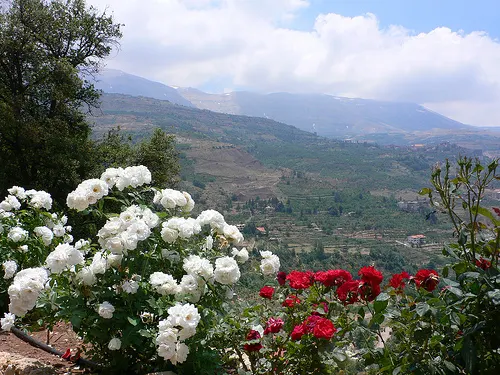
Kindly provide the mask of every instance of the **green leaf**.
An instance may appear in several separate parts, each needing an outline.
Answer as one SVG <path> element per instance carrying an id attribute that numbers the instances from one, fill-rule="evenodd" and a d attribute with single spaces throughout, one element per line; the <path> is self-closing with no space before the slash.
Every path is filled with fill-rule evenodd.
<path id="1" fill-rule="evenodd" d="M 396 367 L 393 371 L 392 374 L 393 375 L 398 375 L 401 371 L 401 366 Z"/>
<path id="2" fill-rule="evenodd" d="M 420 195 L 428 195 L 433 192 L 432 191 L 430 188 L 423 188 L 417 193 Z"/>
<path id="3" fill-rule="evenodd" d="M 151 337 L 153 336 L 150 331 L 143 329 L 142 329 L 138 331 L 141 336 L 146 337 Z"/>
<path id="4" fill-rule="evenodd" d="M 138 320 L 137 318 L 133 318 L 129 317 L 127 318 L 130 324 L 134 326 L 136 326 L 138 324 Z"/>
<path id="5" fill-rule="evenodd" d="M 447 278 L 443 278 L 442 280 L 445 284 L 447 286 L 459 287 L 460 285 L 460 284 L 453 280 Z"/>
<path id="6" fill-rule="evenodd" d="M 493 291 L 489 291 L 487 294 L 487 296 L 491 299 L 493 304 L 496 306 L 500 305 L 500 290 L 498 289 L 494 289 Z"/>
<path id="7" fill-rule="evenodd" d="M 372 318 L 369 323 L 369 326 L 378 325 L 382 324 L 385 318 L 386 317 L 382 314 L 376 313 Z"/>
<path id="8" fill-rule="evenodd" d="M 463 294 L 462 290 L 456 287 L 450 287 L 448 288 L 447 289 L 447 290 L 458 297 L 462 297 L 463 295 Z"/>
<path id="9" fill-rule="evenodd" d="M 467 373 L 471 374 L 475 373 L 475 369 L 477 360 L 476 349 L 474 344 L 470 337 L 465 337 L 461 353 L 465 363 Z"/>
<path id="10" fill-rule="evenodd" d="M 464 273 L 467 269 L 467 263 L 463 262 L 461 262 L 453 265 L 452 267 L 457 274 L 459 275 Z"/>
<path id="11" fill-rule="evenodd" d="M 430 306 L 427 303 L 423 302 L 419 302 L 416 306 L 416 311 L 419 316 L 423 316 L 430 310 Z"/>
<path id="12" fill-rule="evenodd" d="M 379 313 L 384 311 L 388 305 L 389 300 L 383 300 L 381 301 L 378 300 L 374 301 L 374 309 L 376 313 Z"/>

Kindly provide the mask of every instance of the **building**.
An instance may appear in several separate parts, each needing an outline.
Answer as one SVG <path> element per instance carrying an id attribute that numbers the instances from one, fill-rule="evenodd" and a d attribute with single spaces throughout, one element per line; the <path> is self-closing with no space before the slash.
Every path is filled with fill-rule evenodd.
<path id="1" fill-rule="evenodd" d="M 425 243 L 425 235 L 421 234 L 416 234 L 418 235 L 411 235 L 407 237 L 407 241 L 412 247 L 415 246 L 419 247 Z"/>

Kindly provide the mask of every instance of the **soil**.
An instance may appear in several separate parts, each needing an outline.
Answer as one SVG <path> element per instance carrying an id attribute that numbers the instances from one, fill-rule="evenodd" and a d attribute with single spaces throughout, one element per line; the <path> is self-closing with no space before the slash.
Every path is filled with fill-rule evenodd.
<path id="1" fill-rule="evenodd" d="M 34 347 L 17 337 L 11 332 L 0 331 L 0 375 L 44 375 L 67 374 L 82 374 L 88 372 L 72 363 L 38 348 Z M 69 348 L 76 352 L 76 348 L 81 347 L 82 343 L 68 325 L 64 324 L 58 324 L 50 334 L 49 341 L 49 345 L 58 350 L 64 352 Z M 47 330 L 31 333 L 31 335 L 42 343 L 46 343 L 47 339 Z"/>

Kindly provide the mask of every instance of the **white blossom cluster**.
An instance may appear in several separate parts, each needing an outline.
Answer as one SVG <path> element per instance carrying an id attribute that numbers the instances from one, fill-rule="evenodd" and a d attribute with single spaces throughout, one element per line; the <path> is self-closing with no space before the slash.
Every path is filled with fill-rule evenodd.
<path id="1" fill-rule="evenodd" d="M 9 311 L 17 316 L 23 316 L 35 306 L 38 296 L 45 288 L 48 278 L 47 270 L 43 268 L 28 268 L 20 271 L 16 274 L 11 285 L 8 289 L 8 293 L 10 298 Z"/>
<path id="2" fill-rule="evenodd" d="M 111 319 L 115 310 L 114 306 L 110 303 L 106 301 L 99 305 L 97 311 L 100 316 L 105 319 Z"/>
<path id="3" fill-rule="evenodd" d="M 18 226 L 11 228 L 7 236 L 11 241 L 16 242 L 21 242 L 27 240 L 27 239 L 29 235 L 28 231 L 27 231 L 22 228 Z"/>
<path id="4" fill-rule="evenodd" d="M 99 179 L 88 179 L 80 183 L 75 190 L 68 194 L 66 202 L 68 207 L 76 210 L 81 211 L 85 210 L 90 204 L 94 204 L 103 197 L 108 194 L 108 185 L 103 181 Z"/>
<path id="5" fill-rule="evenodd" d="M 58 245 L 47 257 L 45 262 L 47 267 L 52 274 L 59 274 L 64 271 L 74 268 L 75 265 L 84 263 L 84 257 L 82 253 L 73 246 L 67 243 L 63 243 Z"/>
<path id="6" fill-rule="evenodd" d="M 235 259 L 231 257 L 227 256 L 216 259 L 215 264 L 214 279 L 221 284 L 226 285 L 231 285 L 235 283 L 239 280 L 241 274 L 237 263 Z"/>
<path id="7" fill-rule="evenodd" d="M 14 326 L 15 320 L 15 315 L 11 313 L 4 313 L 4 318 L 1 318 L 0 321 L 1 326 L 2 330 L 6 331 L 10 331 L 13 326 Z"/>
<path id="8" fill-rule="evenodd" d="M 103 249 L 108 250 L 114 254 L 127 254 L 127 251 L 136 249 L 138 242 L 147 239 L 151 233 L 151 229 L 157 226 L 160 221 L 159 217 L 148 208 L 142 208 L 136 205 L 129 207 L 117 217 L 113 217 L 107 221 L 105 225 L 98 231 L 99 243 Z"/>
<path id="9" fill-rule="evenodd" d="M 205 210 L 198 216 L 196 220 L 202 228 L 205 225 L 209 225 L 216 234 L 222 235 L 229 241 L 237 244 L 242 242 L 244 240 L 243 236 L 239 230 L 236 226 L 227 224 L 222 214 L 217 211 L 213 210 Z"/>
<path id="10" fill-rule="evenodd" d="M 109 168 L 101 175 L 100 179 L 106 183 L 110 189 L 115 186 L 119 191 L 123 191 L 125 188 L 130 187 L 136 188 L 145 184 L 150 184 L 152 178 L 151 173 L 148 168 L 142 165 L 137 166 L 132 166 L 125 168 Z"/>
<path id="11" fill-rule="evenodd" d="M 111 350 L 119 350 L 121 347 L 121 340 L 118 338 L 115 337 L 111 339 L 108 345 L 108 349 Z"/>
<path id="12" fill-rule="evenodd" d="M 21 207 L 21 202 L 26 202 L 30 206 L 38 209 L 43 208 L 47 210 L 50 210 L 52 206 L 52 199 L 49 193 L 44 191 L 30 190 L 25 190 L 23 187 L 14 186 L 8 190 L 9 194 L 0 204 L 0 210 L 6 211 L 19 210 Z"/>
<path id="13" fill-rule="evenodd" d="M 177 301 L 186 300 L 192 302 L 198 302 L 205 291 L 206 281 L 197 275 L 189 274 L 184 275 L 179 283 L 172 275 L 161 272 L 155 272 L 150 275 L 149 282 L 156 292 L 162 295 L 173 295 Z"/>
<path id="14" fill-rule="evenodd" d="M 139 281 L 141 281 L 141 276 L 136 274 L 134 274 L 130 279 L 126 280 L 123 281 L 121 285 L 121 290 L 125 293 L 129 294 L 133 294 L 137 293 L 138 290 L 140 285 L 139 286 Z"/>
<path id="15" fill-rule="evenodd" d="M 13 277 L 17 271 L 18 266 L 16 262 L 12 260 L 8 260 L 3 263 L 2 266 L 4 270 L 4 279 L 9 279 Z"/>
<path id="16" fill-rule="evenodd" d="M 249 254 L 246 248 L 241 248 L 243 249 L 239 250 L 236 248 L 232 248 L 232 253 L 231 253 L 233 256 L 238 262 L 243 264 L 244 263 L 249 260 Z"/>
<path id="17" fill-rule="evenodd" d="M 185 239 L 187 239 L 201 232 L 201 227 L 199 223 L 196 219 L 190 218 L 173 217 L 168 220 L 162 224 L 161 236 L 165 242 L 170 243 L 174 243 L 178 237 Z"/>
<path id="18" fill-rule="evenodd" d="M 119 254 L 107 254 L 103 251 L 99 251 L 94 254 L 91 264 L 82 268 L 76 275 L 76 280 L 84 285 L 90 286 L 95 284 L 97 280 L 96 275 L 103 274 L 111 267 L 118 267 L 121 263 L 123 255 Z"/>
<path id="19" fill-rule="evenodd" d="M 189 348 L 183 341 L 191 337 L 196 333 L 196 329 L 201 318 L 196 307 L 191 304 L 177 304 L 168 309 L 169 316 L 165 319 L 160 321 L 158 325 L 159 332 L 156 338 L 157 351 L 159 355 L 166 360 L 170 360 L 175 365 L 186 360 L 189 353 Z"/>
<path id="20" fill-rule="evenodd" d="M 79 184 L 77 188 L 72 192 L 67 195 L 67 207 L 80 211 L 85 210 L 89 205 L 94 204 L 99 200 L 108 194 L 109 190 L 115 186 L 120 192 L 125 188 L 130 186 L 134 188 L 151 182 L 151 172 L 144 166 L 134 166 L 125 168 L 109 168 L 102 174 L 100 179 L 92 179 L 86 180 Z"/>
<path id="21" fill-rule="evenodd" d="M 278 256 L 274 254 L 270 251 L 261 251 L 260 254 L 262 258 L 260 266 L 260 269 L 263 275 L 267 275 L 267 276 L 271 275 L 273 276 L 277 274 L 280 268 L 280 261 Z"/>
<path id="22" fill-rule="evenodd" d="M 50 219 L 48 218 L 45 219 L 45 226 L 41 226 L 35 227 L 33 231 L 35 235 L 41 239 L 45 246 L 49 246 L 52 242 L 54 237 L 63 238 L 64 242 L 70 243 L 73 241 L 73 237 L 69 234 L 72 230 L 72 226 L 67 226 L 67 218 L 65 215 L 58 218 L 57 214 L 53 213 Z"/>
<path id="23" fill-rule="evenodd" d="M 191 212 L 194 207 L 195 203 L 190 194 L 186 192 L 183 192 L 171 189 L 165 189 L 161 190 L 157 190 L 154 197 L 153 202 L 155 204 L 159 204 L 166 209 L 173 209 L 179 207 L 182 211 L 187 212 Z"/>

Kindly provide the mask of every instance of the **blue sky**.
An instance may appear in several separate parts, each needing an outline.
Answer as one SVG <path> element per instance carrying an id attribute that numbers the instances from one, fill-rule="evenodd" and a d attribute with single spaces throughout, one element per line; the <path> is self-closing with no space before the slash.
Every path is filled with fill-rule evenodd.
<path id="1" fill-rule="evenodd" d="M 311 0 L 309 7 L 303 10 L 293 26 L 304 30 L 311 28 L 317 15 L 321 13 L 336 13 L 351 17 L 370 12 L 376 15 L 379 20 L 381 27 L 385 28 L 392 24 L 401 25 L 418 33 L 432 30 L 438 27 L 448 27 L 454 31 L 463 30 L 466 34 L 475 31 L 485 31 L 493 38 L 500 39 L 500 1 L 495 0 L 371 0 Z"/>
<path id="2" fill-rule="evenodd" d="M 317 93 L 382 100 L 414 102 L 464 123 L 483 126 L 500 126 L 500 0 L 285 0 L 86 0 L 91 4 L 114 13 L 116 21 L 125 24 L 121 47 L 108 61 L 108 67 L 134 74 L 172 86 L 193 87 L 212 92 L 225 92 L 244 89 L 264 93 L 275 92 Z"/>

